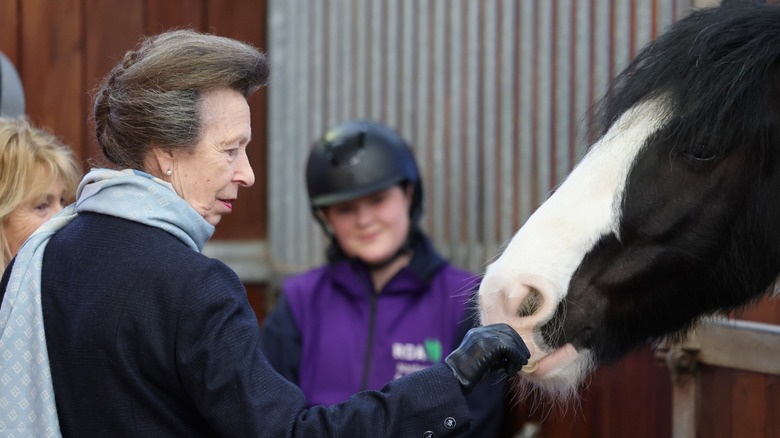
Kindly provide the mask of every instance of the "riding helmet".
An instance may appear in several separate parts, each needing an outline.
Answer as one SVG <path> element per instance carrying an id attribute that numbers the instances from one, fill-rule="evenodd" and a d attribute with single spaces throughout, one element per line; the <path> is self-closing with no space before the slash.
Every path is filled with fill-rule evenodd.
<path id="1" fill-rule="evenodd" d="M 311 148 L 306 168 L 306 182 L 310 204 L 314 214 L 320 208 L 358 198 L 405 182 L 413 185 L 414 191 L 410 211 L 412 223 L 416 222 L 422 214 L 422 183 L 415 159 L 408 143 L 395 130 L 376 122 L 361 120 L 353 120 L 341 124 L 329 130 Z"/>

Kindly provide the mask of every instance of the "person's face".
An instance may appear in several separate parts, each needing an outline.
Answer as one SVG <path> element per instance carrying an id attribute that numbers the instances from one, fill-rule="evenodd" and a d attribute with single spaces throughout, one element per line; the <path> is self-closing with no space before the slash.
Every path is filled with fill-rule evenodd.
<path id="1" fill-rule="evenodd" d="M 28 198 L 7 216 L 3 224 L 3 228 L 11 253 L 15 255 L 30 235 L 41 225 L 63 209 L 65 202 L 64 196 L 65 191 L 63 182 L 59 179 L 46 178 L 30 192 L 34 194 Z"/>
<path id="2" fill-rule="evenodd" d="M 358 258 L 369 264 L 376 264 L 384 262 L 394 255 L 406 240 L 410 226 L 411 187 L 408 191 L 396 184 L 391 188 L 350 201 L 329 206 L 322 210 L 323 217 L 332 230 L 340 246 L 348 256 Z"/>
<path id="3" fill-rule="evenodd" d="M 239 187 L 248 187 L 254 184 L 255 178 L 247 156 L 246 149 L 251 139 L 250 109 L 245 98 L 235 90 L 222 89 L 206 93 L 201 102 L 202 131 L 201 140 L 191 154 L 180 153 L 175 155 L 170 180 L 177 193 L 201 215 L 210 224 L 215 225 L 221 220 L 222 216 L 230 213 L 237 196 Z"/>

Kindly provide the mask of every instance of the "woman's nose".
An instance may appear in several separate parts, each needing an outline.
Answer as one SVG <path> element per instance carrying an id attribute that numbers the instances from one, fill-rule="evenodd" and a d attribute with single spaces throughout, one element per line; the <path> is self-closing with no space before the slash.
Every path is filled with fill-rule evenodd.
<path id="1" fill-rule="evenodd" d="M 357 206 L 356 213 L 356 217 L 357 223 L 363 225 L 371 222 L 373 215 L 373 210 L 371 206 L 364 203 L 362 203 Z"/>
<path id="2" fill-rule="evenodd" d="M 242 152 L 239 164 L 238 164 L 234 178 L 241 186 L 246 187 L 251 187 L 255 182 L 255 176 L 252 168 L 249 162 L 246 152 Z"/>

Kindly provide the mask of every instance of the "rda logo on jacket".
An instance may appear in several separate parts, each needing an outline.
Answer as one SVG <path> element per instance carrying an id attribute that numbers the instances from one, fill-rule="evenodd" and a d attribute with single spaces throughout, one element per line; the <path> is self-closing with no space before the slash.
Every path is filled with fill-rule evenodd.
<path id="1" fill-rule="evenodd" d="M 423 344 L 401 343 L 396 342 L 392 344 L 392 356 L 395 361 L 425 361 L 433 363 L 437 363 L 441 361 L 442 353 L 442 349 L 441 342 L 437 339 L 426 339 Z"/>
<path id="2" fill-rule="evenodd" d="M 423 344 L 403 343 L 392 343 L 392 356 L 396 363 L 395 378 L 426 368 L 431 364 L 440 362 L 442 358 L 442 349 L 441 342 L 437 339 L 426 339 Z"/>
<path id="3" fill-rule="evenodd" d="M 442 351 L 442 347 L 440 342 L 436 339 L 426 339 L 424 344 L 426 353 L 429 360 L 434 363 L 437 363 L 441 361 Z"/>

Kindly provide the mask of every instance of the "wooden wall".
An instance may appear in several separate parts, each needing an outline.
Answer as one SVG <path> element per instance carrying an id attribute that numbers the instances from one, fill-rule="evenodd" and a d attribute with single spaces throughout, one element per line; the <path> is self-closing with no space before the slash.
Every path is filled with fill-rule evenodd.
<path id="1" fill-rule="evenodd" d="M 117 61 L 144 36 L 173 28 L 192 28 L 242 40 L 266 50 L 266 0 L 0 0 L 0 49 L 16 66 L 25 88 L 27 114 L 34 123 L 49 129 L 71 146 L 87 171 L 90 158 L 100 157 L 90 121 L 92 92 Z M 266 120 L 267 102 L 265 89 L 251 97 L 253 140 L 248 151 L 256 177 L 256 184 L 251 188 L 240 191 L 235 211 L 220 223 L 213 239 L 265 239 L 267 233 L 266 170 Z M 247 284 L 250 301 L 261 319 L 265 310 L 264 285 Z"/>
<path id="2" fill-rule="evenodd" d="M 647 346 L 615 364 L 602 366 L 588 378 L 586 385 L 581 391 L 579 398 L 564 404 L 551 404 L 549 400 L 536 396 L 525 399 L 514 408 L 514 414 L 506 428 L 508 438 L 515 431 L 520 431 L 531 426 L 538 427 L 535 437 L 553 438 L 562 437 L 593 438 L 623 437 L 638 438 L 671 437 L 671 393 L 670 378 L 665 366 L 654 358 L 654 352 Z"/>
<path id="3" fill-rule="evenodd" d="M 98 156 L 98 151 L 90 123 L 92 91 L 126 51 L 133 48 L 142 36 L 178 27 L 188 27 L 246 41 L 264 50 L 266 43 L 266 1 L 235 0 L 0 0 L 0 48 L 16 66 L 25 88 L 28 115 L 35 123 L 49 128 L 74 148 L 78 157 L 86 163 L 87 159 Z M 257 178 L 255 186 L 241 192 L 235 212 L 222 222 L 215 237 L 225 239 L 264 238 L 266 234 L 266 155 L 265 151 L 266 105 L 263 90 L 251 98 L 253 139 L 249 152 Z"/>
<path id="4" fill-rule="evenodd" d="M 700 405 L 697 419 L 697 432 L 700 437 L 765 438 L 780 438 L 780 416 L 776 415 L 780 407 L 780 376 L 708 366 L 702 366 L 699 371 L 699 399 Z"/>

